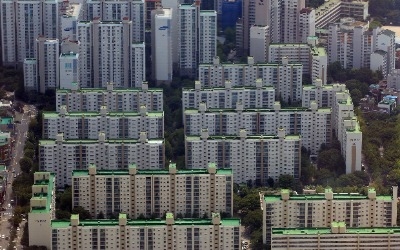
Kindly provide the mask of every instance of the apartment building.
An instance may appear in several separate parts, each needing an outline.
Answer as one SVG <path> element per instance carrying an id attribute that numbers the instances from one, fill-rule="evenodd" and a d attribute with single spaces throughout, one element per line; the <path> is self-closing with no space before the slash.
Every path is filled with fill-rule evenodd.
<path id="1" fill-rule="evenodd" d="M 211 63 L 212 59 L 216 56 L 216 43 L 217 21 L 217 15 L 216 11 L 200 10 L 200 1 L 193 4 L 183 4 L 179 5 L 179 25 L 178 40 L 179 44 L 178 51 L 180 75 L 183 76 L 188 76 L 193 78 L 196 76 L 199 63 Z"/>
<path id="2" fill-rule="evenodd" d="M 347 89 L 345 91 L 336 93 L 334 98 L 335 101 L 332 107 L 333 113 L 333 125 L 336 131 L 336 135 L 338 139 L 341 144 L 342 154 L 345 160 L 346 166 L 346 173 L 352 173 L 355 171 L 361 171 L 362 149 L 362 133 L 360 129 L 359 123 L 357 119 L 354 114 L 354 107 L 349 93 Z"/>
<path id="3" fill-rule="evenodd" d="M 260 193 L 261 208 L 263 211 L 263 243 L 270 243 L 271 233 L 275 228 L 305 228 L 304 230 L 310 228 L 329 227 L 332 222 L 339 221 L 346 223 L 350 227 L 391 227 L 396 225 L 397 215 L 397 197 L 398 187 L 393 187 L 393 196 L 377 196 L 375 191 L 372 187 L 368 191 L 368 195 L 333 193 L 331 189 L 326 189 L 324 194 L 314 194 L 292 195 L 289 190 L 281 190 L 280 195 L 265 195 Z"/>
<path id="4" fill-rule="evenodd" d="M 55 204 L 55 189 L 56 185 L 55 180 L 55 176 L 53 173 L 45 172 L 34 172 L 34 183 L 32 186 L 32 197 L 30 200 L 30 211 L 28 215 L 28 219 L 29 243 L 30 246 L 37 245 L 44 245 L 41 243 L 50 243 L 50 237 L 52 233 L 51 224 L 50 225 L 51 220 L 55 219 L 55 213 L 56 209 Z"/>
<path id="5" fill-rule="evenodd" d="M 245 109 L 241 103 L 237 104 L 236 109 L 207 109 L 206 103 L 200 103 L 199 109 L 189 109 L 185 110 L 183 119 L 186 136 L 191 136 L 200 135 L 203 129 L 207 129 L 210 136 L 228 136 L 239 135 L 241 130 L 244 128 L 249 136 L 263 135 L 275 135 L 279 133 L 279 130 L 283 128 L 287 134 L 301 134 L 301 145 L 308 149 L 313 154 L 317 154 L 320 149 L 321 144 L 330 145 L 332 136 L 331 119 L 331 108 L 319 108 L 315 102 L 312 102 L 310 108 L 281 108 L 280 102 L 276 102 L 273 109 Z"/>
<path id="6" fill-rule="evenodd" d="M 133 23 L 130 27 L 131 31 L 129 32 L 132 43 L 143 43 L 145 40 L 145 0 L 132 0 L 112 1 L 108 1 L 104 2 L 99 0 L 89 0 L 84 3 L 84 11 L 82 19 L 88 21 L 96 19 L 107 21 L 120 21 L 125 19 L 129 20 Z"/>
<path id="7" fill-rule="evenodd" d="M 335 103 L 334 99 L 336 92 L 342 92 L 346 90 L 346 86 L 344 84 L 334 83 L 336 84 L 323 85 L 322 80 L 318 79 L 315 81 L 315 85 L 304 85 L 302 92 L 302 107 L 309 107 L 314 100 L 318 105 L 318 107 L 333 107 Z"/>
<path id="8" fill-rule="evenodd" d="M 368 10 L 368 1 L 362 0 L 331 0 L 326 2 L 316 9 L 316 13 L 315 28 L 325 28 L 331 23 L 335 22 L 341 18 L 346 17 L 350 17 L 354 18 L 359 21 L 366 20 L 369 15 Z"/>
<path id="9" fill-rule="evenodd" d="M 219 213 L 213 214 L 211 219 L 175 219 L 171 213 L 167 213 L 165 219 L 147 220 L 140 219 L 128 220 L 126 214 L 120 214 L 118 219 L 108 220 L 80 220 L 78 215 L 71 215 L 71 221 L 59 220 L 46 221 L 52 230 L 50 232 L 40 236 L 30 236 L 30 240 L 40 243 L 35 245 L 45 246 L 49 249 L 58 249 L 62 250 L 79 249 L 119 249 L 123 250 L 130 249 L 168 249 L 177 250 L 189 248 L 192 249 L 226 249 L 241 250 L 240 219 L 222 219 Z M 33 223 L 28 226 L 39 232 L 43 232 L 37 223 Z"/>
<path id="10" fill-rule="evenodd" d="M 14 66 L 18 64 L 22 64 L 26 58 L 35 58 L 37 54 L 36 39 L 40 36 L 52 39 L 56 39 L 59 38 L 59 28 L 60 9 L 63 1 L 58 0 L 52 0 L 42 1 L 38 0 L 24 1 L 2 0 L 0 1 L 1 9 L 0 13 L 1 37 L 2 50 L 1 50 L 3 65 Z"/>
<path id="11" fill-rule="evenodd" d="M 177 170 L 175 164 L 170 164 L 168 170 L 138 170 L 135 164 L 130 165 L 128 169 L 114 170 L 97 170 L 95 165 L 90 165 L 88 170 L 73 170 L 72 179 L 73 207 L 80 206 L 89 211 L 94 218 L 101 213 L 107 217 L 120 213 L 125 213 L 131 218 L 162 218 L 168 211 L 179 217 L 192 218 L 211 217 L 212 212 L 217 212 L 233 215 L 233 182 L 232 169 L 217 169 L 215 164 L 210 163 L 206 169 Z"/>
<path id="12" fill-rule="evenodd" d="M 161 111 L 148 112 L 146 106 L 141 106 L 140 112 L 108 112 L 106 106 L 102 106 L 99 112 L 67 112 L 67 107 L 62 105 L 59 112 L 43 112 L 43 135 L 42 139 L 56 139 L 58 134 L 62 133 L 65 139 L 98 139 L 99 132 L 104 132 L 107 139 L 140 139 L 140 132 L 146 132 L 148 139 L 159 139 L 164 137 L 164 113 Z"/>
<path id="13" fill-rule="evenodd" d="M 152 60 L 152 78 L 159 83 L 169 83 L 172 81 L 173 73 L 172 42 L 173 44 L 171 28 L 172 24 L 172 15 L 173 11 L 169 8 L 162 8 L 153 10 L 152 15 L 152 40 L 151 38 L 152 44 L 151 48 Z"/>
<path id="14" fill-rule="evenodd" d="M 272 229 L 271 240 L 271 249 L 292 249 L 296 250 L 305 249 L 330 249 L 332 246 L 332 242 L 335 242 L 335 249 L 341 250 L 350 249 L 379 249 L 392 250 L 400 248 L 399 231 L 400 227 L 361 227 L 346 227 L 346 223 L 342 222 L 332 222 L 330 227 L 298 229 L 292 228 L 289 229 L 281 228 Z"/>
<path id="15" fill-rule="evenodd" d="M 90 164 L 94 164 L 101 169 L 112 169 L 114 170 L 128 168 L 129 164 L 136 164 L 139 169 L 164 169 L 165 154 L 164 141 L 159 139 L 147 139 L 146 132 L 141 132 L 139 140 L 129 139 L 111 139 L 107 140 L 105 133 L 99 133 L 98 140 L 81 139 L 75 140 L 64 140 L 63 135 L 59 134 L 56 139 L 50 140 L 39 140 L 39 169 L 42 171 L 48 171 L 56 174 L 57 182 L 57 187 L 62 188 L 66 185 L 71 185 L 72 173 L 73 170 L 86 169 Z"/>
<path id="16" fill-rule="evenodd" d="M 339 23 L 334 23 L 329 25 L 328 40 L 328 46 L 329 62 L 332 63 L 338 61 L 345 68 L 357 68 L 355 69 L 366 67 L 375 70 L 381 70 L 385 77 L 392 72 L 394 68 L 395 48 L 395 36 L 394 32 L 387 30 L 383 30 L 378 27 L 371 31 L 369 29 L 369 23 L 357 21 L 352 18 L 342 18 Z"/>
<path id="17" fill-rule="evenodd" d="M 253 25 L 269 26 L 269 36 L 271 40 L 271 43 L 296 43 L 300 41 L 300 22 L 299 18 L 301 10 L 305 8 L 305 0 L 273 0 L 269 1 L 245 0 L 243 3 L 242 24 L 243 28 L 243 48 L 245 52 L 249 49 L 250 30 Z"/>
<path id="18" fill-rule="evenodd" d="M 303 43 L 307 43 L 307 38 L 310 37 L 314 37 L 315 35 L 315 10 L 312 8 L 307 7 L 300 10 L 299 19 L 299 33 L 298 38 L 296 42 Z"/>
<path id="19" fill-rule="evenodd" d="M 257 26 L 255 25 L 250 28 L 250 51 L 249 55 L 254 59 L 255 63 L 266 63 L 268 60 L 268 47 L 270 43 L 269 30 L 269 26 Z"/>
<path id="20" fill-rule="evenodd" d="M 400 88 L 400 69 L 393 69 L 393 71 L 389 74 L 388 75 L 387 80 L 387 84 L 388 88 L 392 88 L 396 90 L 399 90 Z"/>
<path id="21" fill-rule="evenodd" d="M 203 87 L 220 87 L 225 86 L 225 82 L 229 80 L 232 86 L 256 86 L 257 82 L 257 79 L 262 79 L 262 86 L 273 86 L 275 89 L 276 98 L 281 98 L 286 102 L 295 102 L 300 101 L 302 86 L 302 78 L 303 66 L 298 63 L 289 63 L 288 58 L 281 57 L 279 63 L 255 64 L 253 57 L 248 57 L 248 64 L 221 64 L 218 57 L 213 60 L 213 64 L 203 64 L 199 66 L 199 80 Z"/>
<path id="22" fill-rule="evenodd" d="M 140 87 L 145 78 L 145 58 L 144 43 L 136 43 L 133 39 L 132 31 L 133 21 L 127 18 L 117 21 L 101 21 L 97 18 L 90 21 L 80 21 L 77 25 L 77 36 L 79 43 L 79 61 L 80 75 L 79 82 L 82 87 L 105 87 L 108 82 L 114 82 L 119 87 Z"/>
<path id="23" fill-rule="evenodd" d="M 195 81 L 195 88 L 193 89 L 183 88 L 182 93 L 182 104 L 183 110 L 190 109 L 198 109 L 200 103 L 206 103 L 207 107 L 211 108 L 220 109 L 235 108 L 238 101 L 241 102 L 244 108 L 273 108 L 275 101 L 275 89 L 271 86 L 263 86 L 261 79 L 257 79 L 255 86 L 232 86 L 231 81 L 227 80 L 225 83 L 224 87 L 202 87 L 200 81 Z"/>
<path id="24" fill-rule="evenodd" d="M 72 89 L 57 89 L 56 94 L 56 111 L 60 112 L 61 106 L 66 106 L 68 112 L 99 112 L 102 106 L 106 106 L 108 111 L 113 112 L 139 112 L 142 105 L 145 105 L 148 111 L 163 111 L 163 89 L 149 88 L 147 82 L 143 82 L 140 88 L 115 88 L 114 83 L 107 83 L 107 88 L 81 88 L 76 84 L 74 84 Z"/>
<path id="25" fill-rule="evenodd" d="M 48 39 L 42 36 L 41 36 L 34 40 L 36 54 L 34 57 L 23 60 L 24 64 L 24 78 L 27 82 L 24 82 L 26 90 L 31 90 L 38 91 L 41 93 L 45 93 L 46 90 L 53 89 L 57 88 L 59 84 L 59 43 L 58 39 Z"/>
<path id="26" fill-rule="evenodd" d="M 80 68 L 78 67 L 79 63 L 79 54 L 69 51 L 71 52 L 65 53 L 61 53 L 59 57 L 59 68 L 60 66 L 59 73 L 59 83 L 58 88 L 63 89 L 70 89 L 75 88 L 72 86 L 78 84 L 80 72 Z"/>
<path id="27" fill-rule="evenodd" d="M 303 66 L 302 71 L 303 75 L 304 74 L 310 75 L 313 84 L 316 79 L 322 79 L 324 85 L 326 83 L 327 75 L 327 63 L 328 57 L 326 52 L 323 47 L 318 47 L 315 45 L 317 42 L 315 38 L 308 39 L 310 44 L 271 44 L 269 47 L 269 63 L 275 63 L 280 62 L 283 57 L 288 58 L 289 63 L 298 63 Z"/>
<path id="28" fill-rule="evenodd" d="M 248 136 L 246 130 L 241 130 L 238 136 L 210 136 L 207 130 L 202 130 L 201 136 L 186 136 L 185 141 L 185 155 L 186 167 L 189 169 L 196 168 L 206 168 L 209 162 L 215 162 L 219 168 L 230 168 L 233 170 L 235 183 L 252 183 L 260 185 L 267 185 L 267 179 L 272 178 L 277 181 L 281 174 L 287 174 L 292 175 L 296 179 L 300 177 L 301 143 L 300 135 L 285 135 L 284 129 L 280 129 L 277 136 L 264 135 Z"/>

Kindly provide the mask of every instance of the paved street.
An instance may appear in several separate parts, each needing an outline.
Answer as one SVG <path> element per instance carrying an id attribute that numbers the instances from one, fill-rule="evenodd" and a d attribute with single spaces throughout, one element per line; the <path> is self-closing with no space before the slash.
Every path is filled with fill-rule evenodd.
<path id="1" fill-rule="evenodd" d="M 15 146 L 12 153 L 12 159 L 8 168 L 8 182 L 6 196 L 3 206 L 6 210 L 1 212 L 0 233 L 0 249 L 6 249 L 8 245 L 8 240 L 4 239 L 2 235 L 5 235 L 5 239 L 6 238 L 10 237 L 10 226 L 8 220 L 12 215 L 13 207 L 8 205 L 11 204 L 11 200 L 15 201 L 15 197 L 12 197 L 12 183 L 14 179 L 14 174 L 17 175 L 20 173 L 20 168 L 18 162 L 23 156 L 23 150 L 25 142 L 31 116 L 34 117 L 36 113 L 35 106 L 25 105 L 23 114 L 15 112 L 15 121 L 20 121 L 21 123 L 16 123 L 16 127 Z M 18 237 L 16 246 L 18 245 L 22 234 L 22 230 L 18 232 L 17 237 Z M 17 249 L 22 249 L 20 245 Z M 23 229 L 23 223 L 20 228 Z"/>

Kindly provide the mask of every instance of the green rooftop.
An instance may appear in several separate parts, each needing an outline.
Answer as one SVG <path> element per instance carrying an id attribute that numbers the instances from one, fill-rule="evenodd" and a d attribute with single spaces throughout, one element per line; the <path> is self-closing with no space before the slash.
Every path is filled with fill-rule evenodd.
<path id="1" fill-rule="evenodd" d="M 219 109 L 217 108 L 209 108 L 204 112 L 207 113 L 215 113 L 213 114 L 222 113 L 237 113 L 238 111 L 234 108 Z M 282 108 L 278 111 L 280 112 L 311 112 L 313 111 L 309 108 L 305 107 L 290 107 L 286 108 Z M 274 113 L 277 111 L 274 109 L 261 109 L 247 108 L 249 109 L 244 109 L 240 112 L 247 113 Z M 193 114 L 200 113 L 199 109 L 191 108 L 187 108 L 189 109 L 185 109 L 184 114 Z M 323 112 L 331 112 L 331 108 L 323 107 L 325 108 L 318 108 L 318 111 Z"/>
<path id="2" fill-rule="evenodd" d="M 88 139 L 81 139 L 83 140 L 77 139 L 72 139 L 68 140 L 63 140 L 62 144 L 76 144 L 80 145 L 85 144 L 96 144 L 100 142 L 98 140 Z M 109 139 L 104 141 L 106 142 L 104 143 L 113 144 L 132 144 L 141 143 L 140 140 L 130 139 Z M 55 145 L 57 143 L 55 139 L 51 139 L 53 140 L 40 140 L 39 142 L 39 146 L 51 145 Z M 165 142 L 161 139 L 149 139 L 148 138 L 147 143 L 151 144 L 153 143 L 162 144 Z"/>
<path id="3" fill-rule="evenodd" d="M 272 234 L 279 235 L 310 235 L 327 234 L 331 234 L 331 228 L 272 228 Z M 346 232 L 343 234 L 400 234 L 400 227 L 361 227 L 357 228 L 346 228 Z M 342 226 L 346 223 L 340 222 L 334 225 L 337 226 L 340 224 Z M 339 238 L 342 233 L 338 233 L 337 235 Z"/>
<path id="4" fill-rule="evenodd" d="M 108 92 L 107 88 L 81 88 L 77 90 L 65 89 L 58 89 L 57 88 L 56 93 L 66 93 L 77 92 L 82 94 L 89 93 L 99 93 L 101 94 L 105 92 Z M 112 92 L 117 93 L 127 93 L 131 92 L 133 93 L 140 92 L 144 92 L 145 91 L 141 88 L 120 88 L 114 87 L 112 91 Z M 150 88 L 145 92 L 163 92 L 163 89 L 159 88 Z"/>
<path id="5" fill-rule="evenodd" d="M 69 112 L 65 114 L 65 116 L 73 118 L 74 117 L 83 117 L 81 118 L 90 117 L 101 117 L 101 113 L 99 112 Z M 131 117 L 140 116 L 142 115 L 138 112 L 107 112 L 107 116 L 114 117 Z M 61 114 L 57 112 L 43 112 L 43 117 L 44 119 L 57 118 L 61 117 Z M 162 118 L 164 115 L 163 111 L 147 111 L 145 116 L 154 117 L 158 117 Z"/>
<path id="6" fill-rule="evenodd" d="M 276 135 L 246 135 L 246 139 L 249 140 L 267 140 L 278 139 L 280 138 Z M 208 136 L 207 140 L 211 141 L 212 140 L 238 140 L 242 139 L 239 137 L 241 136 L 235 135 L 217 136 L 211 135 L 209 136 Z M 201 139 L 200 136 L 196 135 L 198 136 L 186 136 L 186 141 L 197 141 Z M 300 135 L 294 134 L 290 134 L 292 135 L 285 135 L 285 139 L 293 139 L 297 140 L 300 139 Z"/>
<path id="7" fill-rule="evenodd" d="M 36 206 L 38 207 L 31 206 L 31 213 L 47 213 L 51 209 L 52 197 L 52 192 L 54 188 L 55 177 L 54 173 L 50 173 L 49 178 L 50 179 L 37 180 L 34 184 L 34 186 L 47 186 L 47 191 L 49 192 L 43 193 L 34 193 L 32 194 L 31 203 L 32 205 L 32 200 L 45 200 L 45 206 Z M 42 172 L 37 172 L 34 174 L 38 174 Z M 46 173 L 48 172 L 43 172 Z"/>
<path id="8" fill-rule="evenodd" d="M 174 219 L 174 226 L 208 226 L 213 225 L 211 219 Z M 97 226 L 101 227 L 108 226 L 119 226 L 119 220 L 102 220 L 80 220 L 79 226 L 95 227 Z M 152 219 L 154 220 L 148 219 L 150 220 L 127 220 L 127 226 L 162 226 L 166 225 L 166 220 L 160 219 Z M 64 220 L 52 220 L 51 224 L 52 228 L 65 228 L 71 225 L 70 221 Z M 240 219 L 221 219 L 221 226 L 240 226 Z M 70 215 L 72 220 L 72 216 L 76 215 Z"/>
<path id="9" fill-rule="evenodd" d="M 129 170 L 127 169 L 120 169 L 118 170 L 98 170 L 96 171 L 96 175 L 129 175 Z M 170 175 L 169 170 L 165 169 L 164 171 L 163 169 L 157 170 L 142 170 L 138 169 L 136 173 L 136 175 Z M 179 168 L 176 172 L 177 175 L 200 174 L 209 174 L 207 169 L 191 169 L 179 170 Z M 89 171 L 87 170 L 73 170 L 72 175 L 74 177 L 87 176 L 89 175 Z M 232 169 L 216 169 L 216 174 L 225 175 L 232 175 L 233 172 Z"/>

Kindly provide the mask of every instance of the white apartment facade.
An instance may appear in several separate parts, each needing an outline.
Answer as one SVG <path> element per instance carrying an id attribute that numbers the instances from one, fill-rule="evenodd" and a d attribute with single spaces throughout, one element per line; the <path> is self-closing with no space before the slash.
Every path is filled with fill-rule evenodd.
<path id="1" fill-rule="evenodd" d="M 269 26 L 259 26 L 253 25 L 250 29 L 250 56 L 253 57 L 255 63 L 266 63 L 268 60 L 268 47 L 270 42 L 269 31 Z"/>
<path id="2" fill-rule="evenodd" d="M 399 90 L 400 88 L 400 69 L 393 69 L 393 70 L 389 75 L 388 73 L 387 82 L 387 86 L 390 88 L 394 88 L 392 89 Z"/>
<path id="3" fill-rule="evenodd" d="M 295 250 L 308 249 L 332 249 L 332 242 L 335 242 L 335 249 L 339 250 L 356 249 L 364 250 L 371 249 L 394 250 L 400 248 L 399 231 L 399 227 L 386 227 L 382 228 L 378 227 L 373 227 L 363 228 L 355 227 L 347 228 L 346 223 L 340 222 L 332 222 L 330 227 L 300 229 L 290 228 L 277 228 L 272 230 L 271 239 L 271 248 L 281 250 L 291 249 Z"/>
<path id="4" fill-rule="evenodd" d="M 161 9 L 157 9 L 152 12 L 152 68 L 153 66 L 152 74 L 153 74 L 152 78 L 160 83 L 169 83 L 172 81 L 173 67 L 172 49 L 173 45 L 172 34 L 172 15 L 173 11 L 169 8 L 165 8 Z"/>
<path id="5" fill-rule="evenodd" d="M 312 45 L 306 44 L 271 44 L 269 47 L 269 54 L 268 58 L 270 63 L 275 63 L 280 62 L 283 57 L 287 57 L 290 64 L 297 63 L 302 65 L 303 74 L 309 74 L 313 82 L 317 79 L 322 79 L 324 84 L 326 83 L 327 73 L 327 60 L 328 60 L 326 52 L 323 47 L 317 47 Z"/>
<path id="6" fill-rule="evenodd" d="M 56 209 L 55 202 L 56 194 L 55 196 L 56 179 L 54 173 L 44 172 L 34 172 L 34 183 L 32 186 L 32 197 L 30 200 L 30 211 L 28 215 L 28 221 L 29 225 L 36 225 L 33 227 L 29 226 L 28 228 L 30 237 L 29 238 L 29 246 L 37 245 L 41 245 L 44 241 L 46 245 L 50 242 L 49 237 L 43 237 L 43 235 L 51 236 L 51 220 L 55 219 L 55 213 Z"/>
<path id="7" fill-rule="evenodd" d="M 216 169 L 215 164 L 209 164 L 208 169 L 177 170 L 175 164 L 169 164 L 169 170 L 138 170 L 135 165 L 130 165 L 128 169 L 114 170 L 97 170 L 95 165 L 89 166 L 88 170 L 74 170 L 72 178 L 73 207 L 80 206 L 89 211 L 94 218 L 102 212 L 106 217 L 120 213 L 125 213 L 131 218 L 162 218 L 168 211 L 179 217 L 192 218 L 211 217 L 212 213 L 216 212 L 233 215 L 233 178 L 231 169 Z"/>
<path id="8" fill-rule="evenodd" d="M 179 45 L 178 50 L 180 76 L 188 76 L 193 78 L 196 76 L 199 63 L 211 63 L 217 52 L 216 42 L 217 28 L 217 15 L 216 11 L 206 11 L 200 10 L 200 3 L 197 2 L 193 4 L 180 4 L 178 12 L 179 12 L 179 33 L 178 41 Z"/>
<path id="9" fill-rule="evenodd" d="M 102 106 L 99 112 L 67 112 L 66 106 L 62 106 L 59 113 L 55 112 L 43 112 L 43 135 L 42 139 L 56 139 L 58 134 L 62 133 L 65 139 L 98 139 L 99 133 L 104 132 L 107 139 L 140 139 L 140 132 L 146 132 L 148 139 L 160 139 L 164 137 L 164 114 L 162 111 L 148 112 L 146 106 L 141 106 L 140 112 L 108 112 L 106 107 Z"/>
<path id="10" fill-rule="evenodd" d="M 121 21 L 126 19 L 132 21 L 130 36 L 132 43 L 142 43 L 146 40 L 144 39 L 145 29 L 145 0 L 134 0 L 112 1 L 108 1 L 104 2 L 97 0 L 89 0 L 84 3 L 85 7 L 84 6 L 85 10 L 83 14 L 82 20 L 88 21 L 93 20 L 98 18 L 105 21 Z"/>
<path id="11" fill-rule="evenodd" d="M 333 221 L 339 221 L 344 222 L 351 227 L 391 227 L 396 225 L 397 215 L 397 187 L 393 187 L 393 192 L 392 196 L 377 196 L 374 188 L 369 188 L 368 195 L 354 194 L 339 194 L 333 193 L 331 189 L 326 189 L 324 194 L 315 194 L 291 195 L 289 190 L 281 190 L 280 195 L 265 195 L 260 193 L 261 208 L 263 211 L 263 243 L 270 243 L 271 231 L 275 228 L 307 228 L 329 227 Z"/>
<path id="12" fill-rule="evenodd" d="M 68 112 L 99 112 L 102 106 L 106 106 L 108 111 L 113 112 L 139 112 L 141 106 L 145 105 L 148 111 L 163 111 L 163 93 L 162 89 L 152 88 L 148 89 L 148 85 L 145 81 L 140 88 L 115 88 L 114 83 L 107 83 L 107 87 L 94 89 L 90 88 L 80 88 L 76 85 L 73 85 L 74 88 L 70 89 L 58 89 L 56 92 L 56 111 L 60 112 L 61 106 L 66 106 Z"/>
<path id="13" fill-rule="evenodd" d="M 241 103 L 237 103 L 236 110 L 230 109 L 207 109 L 205 102 L 200 104 L 199 109 L 189 109 L 185 110 L 183 119 L 185 132 L 185 136 L 190 136 L 201 135 L 202 129 L 207 129 L 210 136 L 239 136 L 242 129 L 246 130 L 248 136 L 263 135 L 274 135 L 278 134 L 280 129 L 284 129 L 287 134 L 301 134 L 301 145 L 308 149 L 313 154 L 317 154 L 322 144 L 330 145 L 332 136 L 331 119 L 332 114 L 330 108 L 318 108 L 315 102 L 311 103 L 311 107 L 307 108 L 285 109 L 281 107 L 279 102 L 276 102 L 273 109 L 245 109 Z"/>
<path id="14" fill-rule="evenodd" d="M 126 18 L 121 21 L 101 21 L 97 18 L 92 21 L 80 21 L 77 25 L 77 36 L 79 43 L 79 61 L 80 75 L 79 84 L 83 87 L 105 87 L 108 81 L 118 83 L 118 87 L 136 87 L 141 85 L 145 78 L 144 43 L 134 43 L 131 36 L 133 22 Z"/>
<path id="15" fill-rule="evenodd" d="M 59 57 L 59 86 L 57 86 L 61 89 L 72 89 L 74 85 L 78 83 L 80 71 L 80 68 L 78 67 L 79 63 L 79 54 L 71 52 L 67 53 L 61 53 Z"/>
<path id="16" fill-rule="evenodd" d="M 322 85 L 322 81 L 318 78 L 315 82 L 315 85 L 304 85 L 302 93 L 302 107 L 309 107 L 314 100 L 318 105 L 318 107 L 333 107 L 335 104 L 335 96 L 336 92 L 342 92 L 346 90 L 346 86 L 343 84 L 338 84 L 338 83 L 326 85 Z"/>
<path id="17" fill-rule="evenodd" d="M 256 86 L 236 86 L 232 87 L 231 81 L 225 81 L 225 87 L 216 87 L 206 88 L 202 87 L 200 81 L 195 81 L 195 89 L 187 89 L 183 88 L 182 95 L 182 104 L 183 110 L 190 109 L 198 109 L 201 102 L 202 103 L 206 103 L 207 107 L 224 109 L 236 107 L 237 102 L 241 102 L 244 108 L 273 108 L 275 101 L 275 89 L 271 86 L 262 86 L 262 79 L 256 79 Z"/>
<path id="18" fill-rule="evenodd" d="M 199 56 L 199 64 L 208 63 L 212 63 L 213 59 L 217 54 L 217 12 L 213 10 L 201 10 L 199 14 L 199 38 L 198 36 L 199 42 L 199 50 L 198 48 L 199 53 L 198 58 Z"/>
<path id="19" fill-rule="evenodd" d="M 280 63 L 256 64 L 254 62 L 254 58 L 248 57 L 248 64 L 221 64 L 218 57 L 213 60 L 213 64 L 201 64 L 199 67 L 199 80 L 203 87 L 220 87 L 225 86 L 226 81 L 230 81 L 232 86 L 257 86 L 257 79 L 262 79 L 262 86 L 273 86 L 275 89 L 276 98 L 281 99 L 286 102 L 295 102 L 300 101 L 302 88 L 302 78 L 303 66 L 298 63 L 289 63 L 287 58 L 281 58 Z"/>
<path id="20" fill-rule="evenodd" d="M 215 162 L 219 168 L 230 168 L 233 170 L 235 183 L 254 183 L 260 185 L 266 185 L 268 178 L 278 179 L 280 175 L 285 174 L 291 175 L 296 179 L 300 177 L 301 141 L 299 135 L 285 135 L 284 129 L 280 129 L 277 136 L 257 135 L 259 136 L 247 136 L 246 131 L 241 129 L 239 136 L 209 136 L 208 131 L 204 129 L 200 136 L 186 136 L 185 141 L 185 155 L 186 167 L 190 169 L 195 167 L 206 168 L 209 162 Z"/>
<path id="21" fill-rule="evenodd" d="M 36 39 L 41 35 L 47 38 L 55 39 L 59 38 L 59 20 L 60 10 L 62 2 L 59 0 L 51 0 L 45 1 L 35 0 L 23 1 L 3 0 L 0 3 L 1 7 L 0 16 L 2 53 L 3 63 L 5 65 L 15 65 L 18 63 L 22 64 L 26 58 L 36 58 Z"/>
<path id="22" fill-rule="evenodd" d="M 119 249 L 123 250 L 132 249 L 166 249 L 177 250 L 189 248 L 192 249 L 226 249 L 241 250 L 240 219 L 222 219 L 219 213 L 214 213 L 211 219 L 175 219 L 171 213 L 167 213 L 165 219 L 149 220 L 138 219 L 134 220 L 128 220 L 126 214 L 120 214 L 118 219 L 114 220 L 80 220 L 78 215 L 71 215 L 71 221 L 59 220 L 46 221 L 52 231 L 40 237 L 36 237 L 30 236 L 30 240 L 40 243 L 36 245 L 46 246 L 49 249 L 71 250 L 86 249 Z M 33 223 L 28 225 L 38 232 L 42 231 L 37 223 Z"/>
<path id="23" fill-rule="evenodd" d="M 48 39 L 41 36 L 35 39 L 36 53 L 36 57 L 28 58 L 24 60 L 24 79 L 26 79 L 26 82 L 24 82 L 26 90 L 31 90 L 38 91 L 41 93 L 45 93 L 46 90 L 52 89 L 56 89 L 59 84 L 59 43 L 58 39 Z"/>
<path id="24" fill-rule="evenodd" d="M 352 173 L 355 171 L 361 171 L 362 151 L 362 132 L 360 129 L 359 123 L 354 113 L 354 107 L 349 93 L 347 89 L 342 92 L 336 92 L 334 97 L 335 103 L 332 107 L 333 113 L 332 119 L 334 128 L 336 131 L 336 136 L 341 144 L 341 148 L 342 154 L 345 160 L 346 166 L 346 173 Z"/>
<path id="25" fill-rule="evenodd" d="M 25 91 L 37 91 L 38 82 L 37 59 L 35 58 L 26 58 L 28 59 L 24 59 L 23 69 L 24 75 L 24 87 Z"/>
<path id="26" fill-rule="evenodd" d="M 299 37 L 296 42 L 303 43 L 307 43 L 307 38 L 315 36 L 315 10 L 311 8 L 307 7 L 300 10 L 299 19 Z"/>
<path id="27" fill-rule="evenodd" d="M 101 169 L 119 169 L 128 168 L 129 164 L 136 164 L 139 169 L 163 169 L 165 160 L 164 145 L 164 140 L 147 139 L 146 133 L 142 132 L 139 140 L 129 139 L 116 139 L 106 140 L 105 133 L 99 133 L 99 140 L 64 140 L 62 134 L 59 134 L 55 140 L 40 140 L 39 145 L 39 169 L 42 171 L 47 171 L 55 173 L 57 178 L 57 187 L 62 188 L 66 185 L 71 185 L 72 171 L 79 169 L 86 169 L 89 165 L 94 164 Z"/>

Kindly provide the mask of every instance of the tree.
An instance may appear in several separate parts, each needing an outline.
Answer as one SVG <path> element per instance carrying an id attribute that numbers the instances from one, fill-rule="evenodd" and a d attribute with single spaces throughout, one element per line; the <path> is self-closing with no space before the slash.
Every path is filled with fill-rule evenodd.
<path id="1" fill-rule="evenodd" d="M 71 213 L 68 211 L 57 209 L 55 213 L 57 219 L 64 219 L 69 220 L 71 216 Z"/>
<path id="2" fill-rule="evenodd" d="M 21 239 L 21 245 L 25 246 L 26 248 L 29 244 L 29 235 L 28 222 L 26 222 L 23 229 L 23 233 Z"/>
<path id="3" fill-rule="evenodd" d="M 278 183 L 279 187 L 284 188 L 286 188 L 293 189 L 294 183 L 294 178 L 293 176 L 288 174 L 283 174 L 285 175 L 280 175 L 279 180 L 278 178 Z"/>
<path id="4" fill-rule="evenodd" d="M 24 152 L 24 157 L 28 157 L 27 158 L 33 159 L 34 155 L 35 155 L 35 151 L 31 149 L 25 149 Z"/>
<path id="5" fill-rule="evenodd" d="M 72 189 L 73 188 L 69 187 L 65 189 L 64 192 L 57 193 L 57 201 L 56 203 L 58 207 L 58 209 L 62 210 L 71 211 L 72 207 Z"/>
<path id="6" fill-rule="evenodd" d="M 82 220 L 90 219 L 92 218 L 90 212 L 86 210 L 83 207 L 79 206 L 78 206 L 73 208 L 71 214 L 79 214 L 79 219 Z"/>
<path id="7" fill-rule="evenodd" d="M 317 162 L 318 168 L 323 169 L 321 168 L 327 169 L 338 174 L 343 173 L 345 168 L 345 163 L 340 151 L 341 150 L 335 149 L 329 149 L 319 153 L 318 156 Z"/>
<path id="8" fill-rule="evenodd" d="M 269 187 L 273 188 L 274 186 L 274 179 L 270 177 L 267 179 L 267 183 Z"/>
<path id="9" fill-rule="evenodd" d="M 263 217 L 261 208 L 256 210 L 253 210 L 248 212 L 243 218 L 241 221 L 243 226 L 250 227 L 251 230 L 262 228 L 262 219 Z"/>
<path id="10" fill-rule="evenodd" d="M 354 106 L 359 106 L 360 102 L 360 101 L 363 97 L 363 96 L 360 90 L 358 89 L 354 89 L 350 91 L 350 93 Z"/>
<path id="11" fill-rule="evenodd" d="M 26 173 L 30 173 L 31 169 L 33 165 L 33 163 L 32 159 L 28 158 L 24 156 L 19 162 L 21 170 Z"/>
<path id="12" fill-rule="evenodd" d="M 100 212 L 97 216 L 97 219 L 105 219 L 104 213 L 101 211 Z"/>

